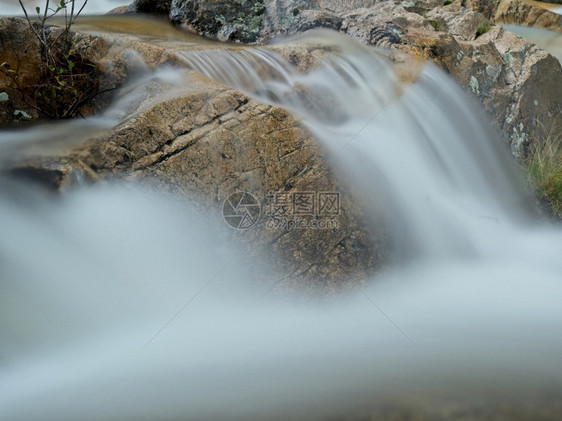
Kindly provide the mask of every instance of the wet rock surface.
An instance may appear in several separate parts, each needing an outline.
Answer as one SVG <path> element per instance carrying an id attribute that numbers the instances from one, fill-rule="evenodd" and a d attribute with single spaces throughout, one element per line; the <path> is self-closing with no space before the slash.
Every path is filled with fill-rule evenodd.
<path id="1" fill-rule="evenodd" d="M 515 154 L 519 154 L 528 142 L 529 134 L 537 125 L 551 119 L 562 120 L 562 70 L 557 60 L 536 46 L 502 29 L 496 22 L 534 25 L 559 30 L 562 17 L 538 6 L 526 3 L 521 0 L 504 0 L 497 3 L 475 0 L 448 2 L 430 0 L 408 1 L 387 1 L 365 0 L 348 1 L 328 0 L 273 0 L 266 2 L 187 1 L 175 0 L 172 4 L 172 20 L 202 34 L 222 40 L 237 40 L 245 42 L 265 42 L 277 36 L 298 34 L 314 28 L 328 28 L 342 32 L 369 45 L 403 51 L 435 62 L 453 76 L 490 114 L 498 128 L 508 140 Z"/>
<path id="2" fill-rule="evenodd" d="M 308 131 L 286 110 L 261 103 L 196 73 L 187 71 L 184 88 L 167 91 L 157 79 L 144 84 L 146 95 L 139 94 L 139 100 L 127 112 L 130 116 L 112 130 L 82 139 L 79 149 L 65 147 L 46 157 L 14 163 L 10 176 L 38 182 L 52 191 L 71 187 L 77 181 L 98 183 L 108 179 L 133 180 L 196 202 L 204 213 L 226 225 L 228 235 L 240 239 L 245 246 L 243 256 L 249 268 L 259 272 L 264 259 L 271 259 L 272 272 L 258 275 L 265 292 L 315 297 L 353 288 L 356 282 L 384 266 L 388 259 L 383 233 L 371 232 L 362 220 L 360 200 L 326 164 L 323 153 Z M 186 44 L 178 42 L 174 48 L 145 43 L 132 37 L 107 34 L 103 36 L 85 35 L 81 46 L 98 66 L 111 77 L 108 83 L 120 85 L 127 79 L 141 77 L 164 64 L 179 66 L 174 50 L 186 48 Z M 221 214 L 224 202 L 235 192 L 248 192 L 255 197 L 261 207 L 261 216 L 249 230 L 238 230 L 227 227 Z M 302 71 L 307 71 L 321 61 L 323 50 L 296 45 L 275 48 L 280 54 L 299 62 Z M 314 200 L 314 215 L 299 216 L 293 209 L 299 195 Z M 328 199 L 336 198 L 335 209 L 320 211 L 320 192 Z M 291 226 L 298 219 L 313 224 L 320 219 L 321 227 L 307 228 Z M 284 203 L 286 207 L 281 214 L 279 206 Z"/>

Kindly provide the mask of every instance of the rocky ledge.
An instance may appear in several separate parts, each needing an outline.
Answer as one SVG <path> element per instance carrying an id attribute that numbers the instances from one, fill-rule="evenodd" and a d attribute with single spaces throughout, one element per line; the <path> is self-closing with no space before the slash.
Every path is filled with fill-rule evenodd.
<path id="1" fill-rule="evenodd" d="M 264 104 L 187 69 L 183 72 L 185 81 L 170 91 L 156 79 L 150 81 L 150 73 L 164 65 L 180 67 L 175 51 L 179 49 L 209 47 L 204 44 L 195 46 L 182 42 L 147 43 L 134 37 L 114 34 L 84 35 L 80 45 L 81 50 L 103 73 L 103 83 L 120 87 L 125 80 L 145 75 L 149 80 L 142 88 L 134 88 L 140 97 L 122 122 L 106 132 L 84 135 L 76 133 L 69 147 L 58 147 L 40 158 L 18 159 L 10 163 L 10 174 L 37 181 L 53 190 L 65 189 L 78 179 L 88 182 L 101 182 L 108 179 L 133 179 L 153 187 L 196 202 L 206 214 L 219 218 L 224 201 L 234 192 L 251 192 L 262 206 L 264 213 L 272 195 L 281 194 L 286 197 L 303 192 L 338 192 L 340 207 L 333 229 L 288 229 L 283 225 L 267 226 L 268 218 L 260 218 L 252 229 L 244 231 L 229 230 L 227 234 L 238 238 L 247 248 L 244 253 L 249 269 L 261 267 L 260 259 L 271 259 L 272 272 L 257 277 L 263 281 L 262 287 L 273 292 L 297 291 L 300 296 L 317 296 L 354 287 L 356 282 L 384 266 L 388 259 L 383 232 L 371 232 L 363 223 L 359 201 L 348 187 L 342 188 L 340 180 L 325 164 L 322 152 L 313 138 L 294 116 L 284 109 Z M 301 65 L 313 66 L 322 54 L 313 46 L 291 45 L 276 48 L 277 52 L 294 59 L 302 56 Z M 12 30 L 26 31 L 26 22 L 11 17 L 8 21 Z"/>
<path id="2" fill-rule="evenodd" d="M 516 155 L 522 153 L 530 140 L 530 134 L 537 125 L 562 120 L 562 70 L 559 61 L 543 50 L 505 30 L 498 23 L 513 23 L 535 25 L 559 31 L 562 17 L 536 5 L 519 0 L 505 0 L 494 2 L 476 0 L 456 1 L 426 0 L 404 1 L 352 0 L 347 1 L 331 0 L 207 1 L 172 0 L 152 2 L 156 4 L 170 4 L 170 21 L 208 37 L 254 43 L 263 43 L 277 36 L 292 35 L 320 27 L 338 30 L 369 45 L 403 51 L 434 61 L 458 81 L 483 107 L 490 115 L 498 128 L 510 142 L 513 151 Z"/>

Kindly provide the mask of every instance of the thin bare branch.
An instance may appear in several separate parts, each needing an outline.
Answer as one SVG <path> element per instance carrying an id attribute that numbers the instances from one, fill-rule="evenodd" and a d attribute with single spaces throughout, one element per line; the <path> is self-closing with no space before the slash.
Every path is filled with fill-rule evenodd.
<path id="1" fill-rule="evenodd" d="M 75 0 L 45 0 L 45 6 L 44 11 L 37 7 L 37 17 L 39 24 L 34 24 L 25 7 L 23 0 L 18 0 L 28 23 L 35 37 L 39 40 L 41 57 L 41 73 L 40 80 L 36 84 L 19 81 L 19 72 L 10 71 L 0 68 L 0 72 L 11 78 L 23 101 L 32 109 L 50 118 L 69 118 L 80 114 L 80 107 L 101 93 L 95 77 L 95 71 L 89 71 L 83 67 L 87 62 L 78 54 L 73 53 L 74 42 L 70 35 L 72 26 L 77 18 L 84 9 L 89 0 L 84 0 L 79 8 Z M 50 31 L 47 25 L 48 20 L 63 10 L 65 24 L 58 30 Z"/>
<path id="2" fill-rule="evenodd" d="M 18 0 L 23 11 L 26 19 L 28 23 L 30 28 L 34 34 L 38 39 L 41 43 L 41 38 L 39 33 L 38 33 L 34 27 L 32 22 L 28 15 L 27 11 L 22 1 L 23 0 Z"/>
<path id="3" fill-rule="evenodd" d="M 77 18 L 82 12 L 83 11 L 85 7 L 88 2 L 88 0 L 85 0 L 80 9 L 76 15 L 75 17 Z"/>

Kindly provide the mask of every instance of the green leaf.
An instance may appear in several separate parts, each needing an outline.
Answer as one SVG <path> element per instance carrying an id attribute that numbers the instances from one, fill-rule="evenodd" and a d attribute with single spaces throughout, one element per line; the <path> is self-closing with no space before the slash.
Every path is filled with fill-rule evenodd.
<path id="1" fill-rule="evenodd" d="M 36 7 L 36 9 L 35 9 L 37 14 L 40 15 L 41 11 L 40 7 Z"/>
<path id="2" fill-rule="evenodd" d="M 75 66 L 75 63 L 70 60 L 68 60 L 68 67 L 71 72 Z"/>

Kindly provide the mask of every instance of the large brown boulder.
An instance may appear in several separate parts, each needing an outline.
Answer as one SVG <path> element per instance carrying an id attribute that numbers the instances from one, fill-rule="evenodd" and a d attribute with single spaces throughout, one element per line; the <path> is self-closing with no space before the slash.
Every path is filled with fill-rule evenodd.
<path id="1" fill-rule="evenodd" d="M 356 282 L 383 266 L 388 259 L 383 232 L 372 233 L 363 223 L 358 199 L 326 165 L 322 152 L 308 131 L 286 110 L 261 103 L 192 71 L 185 70 L 185 81 L 171 90 L 156 80 L 143 84 L 148 95 L 140 97 L 121 124 L 105 133 L 85 134 L 79 148 L 66 146 L 41 158 L 33 158 L 13 163 L 12 175 L 40 181 L 55 190 L 65 188 L 77 179 L 96 182 L 106 179 L 134 179 L 148 185 L 195 201 L 206 213 L 227 226 L 220 215 L 225 201 L 232 193 L 250 192 L 261 206 L 261 216 L 252 228 L 245 230 L 229 229 L 229 233 L 247 246 L 242 256 L 249 267 L 259 271 L 264 255 L 271 260 L 273 271 L 258 276 L 263 282 L 261 287 L 274 292 L 298 291 L 300 295 L 315 295 L 354 287 Z M 145 73 L 163 63 L 175 64 L 174 49 L 190 49 L 190 44 L 179 42 L 166 48 L 144 43 L 133 38 L 115 35 L 95 36 L 84 36 L 83 48 L 91 51 L 91 58 L 106 72 L 115 71 L 115 82 L 120 84 L 127 75 Z M 303 229 L 276 222 L 270 212 L 276 198 L 294 200 L 299 194 L 312 192 L 317 202 L 320 193 L 339 198 L 338 212 L 319 216 L 326 226 Z M 301 46 L 284 46 L 276 50 L 288 57 L 300 57 L 299 62 L 313 66 L 321 60 L 321 53 Z M 278 215 L 289 222 L 294 216 L 290 208 L 288 214 Z M 315 220 L 317 216 L 306 216 L 306 220 Z M 139 70 L 139 62 L 143 62 L 145 67 Z"/>

